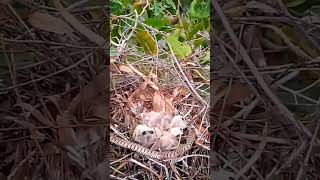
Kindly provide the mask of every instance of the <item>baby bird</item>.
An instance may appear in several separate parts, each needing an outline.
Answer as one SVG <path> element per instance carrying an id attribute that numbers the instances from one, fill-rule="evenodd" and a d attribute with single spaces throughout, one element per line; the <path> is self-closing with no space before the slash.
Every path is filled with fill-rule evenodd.
<path id="1" fill-rule="evenodd" d="M 182 116 L 178 115 L 177 115 L 173 117 L 169 125 L 169 128 L 178 128 L 182 129 L 182 130 L 186 128 L 187 126 L 186 122 L 184 121 Z"/>
<path id="2" fill-rule="evenodd" d="M 163 112 L 161 112 L 161 118 L 162 116 L 161 123 L 162 129 L 163 131 L 167 131 L 170 127 L 170 124 L 172 120 L 173 116 L 171 114 Z"/>
<path id="3" fill-rule="evenodd" d="M 156 141 L 157 137 L 154 129 L 147 126 L 148 125 L 140 124 L 135 129 L 132 136 L 133 140 L 137 142 L 143 146 L 149 148 Z"/>
<path id="4" fill-rule="evenodd" d="M 164 131 L 163 134 L 160 139 L 160 146 L 161 150 L 165 150 L 165 151 L 169 150 L 174 149 L 178 146 L 179 142 L 178 140 L 180 139 L 182 134 L 183 134 L 183 128 L 184 130 L 187 126 L 185 122 L 182 118 L 182 116 L 181 116 L 177 115 L 179 116 L 174 116 L 171 120 L 168 129 L 169 129 L 168 131 Z"/>
<path id="5" fill-rule="evenodd" d="M 160 130 L 165 131 L 163 130 L 168 130 L 169 128 L 170 123 L 172 118 L 172 115 L 168 113 L 163 112 L 159 112 L 151 111 L 150 112 L 144 113 L 141 114 L 142 124 L 144 124 L 150 127 L 155 128 L 160 128 Z"/>
<path id="6" fill-rule="evenodd" d="M 187 125 L 182 116 L 178 115 L 173 117 L 171 114 L 165 112 L 161 112 L 149 111 L 151 112 L 141 113 L 142 124 L 138 125 L 135 130 L 133 136 L 134 140 L 144 146 L 149 148 L 150 146 L 153 151 L 157 149 L 162 151 L 166 151 L 174 149 L 178 146 L 180 138 L 183 133 L 183 129 L 187 128 Z"/>
<path id="7" fill-rule="evenodd" d="M 162 151 L 166 151 L 170 150 L 175 149 L 178 144 L 178 141 L 174 133 L 173 135 L 172 132 L 168 131 L 164 131 L 160 139 L 160 148 Z"/>
<path id="8" fill-rule="evenodd" d="M 144 124 L 150 127 L 156 127 L 158 126 L 160 121 L 161 121 L 161 114 L 157 112 L 153 111 L 149 111 L 151 112 L 141 113 L 142 124 Z"/>
<path id="9" fill-rule="evenodd" d="M 169 132 L 171 136 L 172 137 L 176 138 L 183 134 L 183 131 L 180 129 L 182 128 L 177 127 L 169 129 L 168 133 Z"/>

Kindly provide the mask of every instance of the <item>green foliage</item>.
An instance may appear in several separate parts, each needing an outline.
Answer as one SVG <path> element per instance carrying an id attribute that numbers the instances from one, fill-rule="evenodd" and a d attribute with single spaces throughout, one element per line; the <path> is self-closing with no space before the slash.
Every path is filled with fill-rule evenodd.
<path id="1" fill-rule="evenodd" d="M 178 59 L 184 59 L 191 55 L 194 48 L 202 48 L 207 47 L 209 43 L 208 39 L 204 38 L 203 33 L 208 33 L 210 26 L 210 0 L 188 0 L 184 1 L 172 0 L 150 0 L 145 12 L 139 19 L 138 27 L 135 31 L 130 43 L 136 42 L 136 45 L 145 53 L 151 55 L 155 55 L 159 53 L 157 48 L 159 41 L 167 43 L 162 47 L 168 50 L 169 44 Z M 131 16 L 131 19 L 127 19 L 117 18 L 117 16 L 131 14 L 135 15 L 134 10 L 139 14 L 141 13 L 146 4 L 144 1 L 132 0 L 111 0 L 111 5 L 110 5 L 112 17 L 111 24 L 111 40 L 119 44 L 118 40 L 128 35 L 129 31 L 135 24 L 135 16 Z M 204 65 L 210 60 L 206 59 Z M 154 28 L 159 33 L 155 33 Z"/>
<path id="2" fill-rule="evenodd" d="M 178 59 L 186 58 L 188 56 L 192 53 L 191 48 L 188 44 L 180 42 L 178 38 L 179 38 L 179 33 L 178 31 L 173 34 L 167 37 L 166 40 L 168 44 L 172 49 L 173 52 Z"/>
<path id="3" fill-rule="evenodd" d="M 154 40 L 149 32 L 144 30 L 137 29 L 137 35 L 136 33 L 137 38 L 136 38 L 138 43 L 144 50 L 144 52 L 150 55 L 156 55 L 158 53 L 157 46 L 156 42 Z"/>
<path id="4" fill-rule="evenodd" d="M 207 52 L 205 56 L 201 59 L 200 63 L 204 65 L 211 63 L 210 62 L 210 52 L 211 51 Z"/>
<path id="5" fill-rule="evenodd" d="M 161 18 L 155 17 L 151 18 L 147 18 L 144 22 L 144 23 L 153 27 L 159 30 L 163 29 L 167 27 L 169 27 L 170 23 L 169 25 L 170 22 L 168 17 L 163 17 Z"/>
<path id="6" fill-rule="evenodd" d="M 210 16 L 210 1 L 208 0 L 193 0 L 191 4 L 189 13 L 191 17 L 198 18 L 205 18 Z"/>
<path id="7" fill-rule="evenodd" d="M 174 2 L 171 0 L 166 0 L 167 5 L 168 5 L 175 10 L 176 10 L 176 6 Z"/>
<path id="8" fill-rule="evenodd" d="M 117 15 L 122 15 L 128 13 L 129 9 L 130 11 L 132 0 L 111 0 L 110 3 L 110 10 L 112 14 Z"/>
<path id="9" fill-rule="evenodd" d="M 118 15 L 122 14 L 122 7 L 123 7 L 121 3 L 114 0 L 112 0 L 110 3 L 110 9 L 113 14 Z"/>
<path id="10" fill-rule="evenodd" d="M 177 11 L 177 7 L 176 3 L 172 0 L 163 0 L 159 1 L 152 1 L 152 2 L 149 9 L 150 10 L 149 14 L 151 17 L 155 17 L 162 16 L 166 14 L 171 14 L 175 15 Z"/>
<path id="11" fill-rule="evenodd" d="M 165 6 L 161 3 L 163 2 L 155 2 L 150 6 L 149 10 L 150 9 L 154 17 L 155 15 L 156 17 L 162 15 L 163 15 L 165 8 Z"/>

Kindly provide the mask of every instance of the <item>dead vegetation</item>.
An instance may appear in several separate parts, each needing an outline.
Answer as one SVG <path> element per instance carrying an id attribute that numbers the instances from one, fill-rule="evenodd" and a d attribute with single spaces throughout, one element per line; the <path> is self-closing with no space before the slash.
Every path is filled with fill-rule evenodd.
<path id="1" fill-rule="evenodd" d="M 227 179 L 231 177 L 237 179 L 319 179 L 319 153 L 318 149 L 319 127 L 319 58 L 320 42 L 317 35 L 320 31 L 319 26 L 319 16 L 310 12 L 298 17 L 295 12 L 299 10 L 290 8 L 294 5 L 282 0 L 256 1 L 248 1 L 234 0 L 219 3 L 212 0 L 214 14 L 213 21 L 213 44 L 211 63 L 211 89 L 212 93 L 211 100 L 211 111 L 212 139 L 215 139 L 211 156 L 212 175 L 217 179 Z"/>
<path id="2" fill-rule="evenodd" d="M 0 115 L 1 119 L 0 128 L 0 179 L 14 180 L 27 179 L 105 179 L 107 166 L 104 160 L 104 140 L 105 116 L 93 116 L 86 114 L 90 109 L 79 110 L 77 114 L 67 117 L 63 111 L 72 106 L 71 102 L 81 89 L 99 73 L 106 70 L 104 51 L 104 43 L 103 30 L 105 13 L 103 5 L 94 4 L 95 6 L 82 2 L 72 4 L 58 0 L 52 1 L 48 4 L 43 1 L 26 1 L 0 1 L 0 42 L 1 46 L 0 95 Z M 68 11 L 62 10 L 62 7 L 67 7 Z"/>
<path id="3" fill-rule="evenodd" d="M 198 99 L 190 91 L 181 79 L 183 79 L 181 72 L 173 70 L 172 65 L 166 68 L 165 59 L 155 59 L 155 63 L 144 57 L 139 64 L 132 65 L 130 64 L 125 65 L 119 61 L 116 62 L 121 65 L 112 64 L 112 76 L 111 113 L 112 123 L 118 126 L 111 125 L 111 129 L 132 141 L 131 137 L 134 129 L 140 121 L 139 114 L 144 110 L 149 111 L 153 110 L 157 112 L 163 111 L 181 114 L 186 118 L 190 125 L 195 126 L 198 131 L 199 138 L 196 142 L 195 146 L 181 157 L 175 160 L 165 162 L 153 160 L 138 154 L 130 152 L 126 149 L 117 147 L 117 145 L 112 145 L 111 152 L 111 175 L 114 177 L 134 177 L 138 179 L 151 179 L 155 178 L 160 179 L 167 177 L 170 179 L 177 179 L 184 177 L 194 178 L 199 177 L 203 178 L 208 177 L 209 171 L 209 156 L 208 152 L 209 148 L 209 140 L 208 131 L 209 123 L 207 114 L 208 106 L 202 104 L 205 99 Z M 145 75 L 137 69 L 146 69 L 149 74 Z M 192 68 L 196 68 L 202 69 L 201 65 Z M 200 167 L 196 169 L 193 167 Z M 149 70 L 154 69 L 154 71 Z"/>

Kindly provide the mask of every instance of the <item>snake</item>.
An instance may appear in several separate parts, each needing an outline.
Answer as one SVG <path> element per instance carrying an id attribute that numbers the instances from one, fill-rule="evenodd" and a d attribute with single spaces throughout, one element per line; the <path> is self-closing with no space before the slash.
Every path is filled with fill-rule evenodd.
<path id="1" fill-rule="evenodd" d="M 148 157 L 154 159 L 161 160 L 174 159 L 178 158 L 192 148 L 193 142 L 194 144 L 196 134 L 194 128 L 190 126 L 187 127 L 186 143 L 180 144 L 176 149 L 167 151 L 161 151 L 152 150 L 141 145 L 133 141 L 127 140 L 120 137 L 115 133 L 110 133 L 110 142 L 114 144 L 123 148 L 129 149 L 140 154 Z M 96 105 L 97 98 L 106 97 L 107 90 L 104 84 L 107 80 L 107 71 L 103 71 L 103 72 L 97 75 L 93 80 L 87 84 L 84 88 L 80 89 L 80 92 L 74 97 L 69 106 L 62 114 L 66 117 L 70 117 L 70 115 L 75 116 L 77 109 L 81 108 L 88 108 L 89 106 L 94 108 Z"/>
<path id="2" fill-rule="evenodd" d="M 158 151 L 152 150 L 141 145 L 137 143 L 123 139 L 119 137 L 114 133 L 110 133 L 110 142 L 115 144 L 124 148 L 126 148 L 139 153 L 150 158 L 161 160 L 174 159 L 179 157 L 191 148 L 195 139 L 195 132 L 193 128 L 191 127 L 187 127 L 188 134 L 185 139 L 187 139 L 185 144 L 180 144 L 177 149 L 175 149 L 171 151 Z"/>

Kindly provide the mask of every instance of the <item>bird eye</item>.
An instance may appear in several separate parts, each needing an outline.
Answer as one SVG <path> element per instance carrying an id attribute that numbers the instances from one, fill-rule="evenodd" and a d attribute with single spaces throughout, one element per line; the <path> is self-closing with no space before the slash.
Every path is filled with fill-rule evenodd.
<path id="1" fill-rule="evenodd" d="M 145 135 L 146 133 L 146 131 L 144 131 L 143 130 L 142 135 Z"/>

